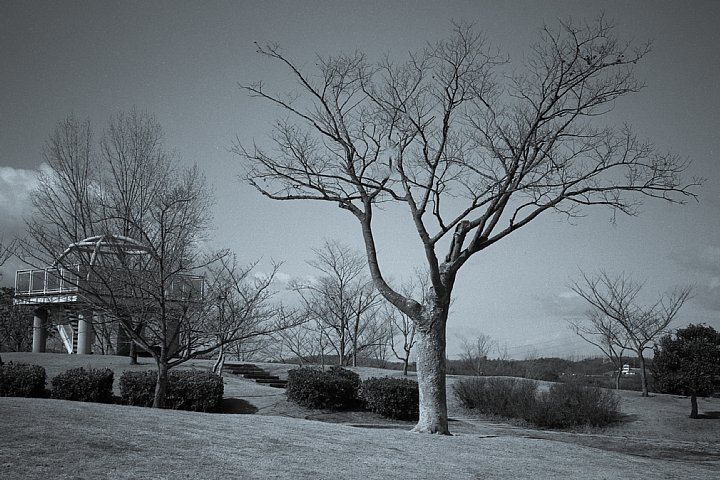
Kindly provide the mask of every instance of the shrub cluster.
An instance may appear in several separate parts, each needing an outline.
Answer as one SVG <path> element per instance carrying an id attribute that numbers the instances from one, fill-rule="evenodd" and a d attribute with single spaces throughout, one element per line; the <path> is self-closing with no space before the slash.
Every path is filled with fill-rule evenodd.
<path id="1" fill-rule="evenodd" d="M 44 368 L 37 365 L 17 363 L 0 364 L 0 396 L 17 397 L 41 397 L 45 396 L 46 373 Z"/>
<path id="2" fill-rule="evenodd" d="M 55 376 L 51 382 L 52 387 L 51 392 L 51 398 L 87 402 L 110 403 L 112 400 L 114 375 L 112 369 L 96 369 L 90 368 L 87 370 L 81 367 L 68 370 Z"/>
<path id="3" fill-rule="evenodd" d="M 463 406 L 477 411 L 484 414 L 497 415 L 509 418 L 524 418 L 532 408 L 536 400 L 537 386 L 536 381 L 514 378 L 477 377 L 457 382 L 454 387 L 454 394 Z"/>
<path id="4" fill-rule="evenodd" d="M 361 396 L 370 410 L 387 418 L 402 420 L 417 420 L 419 416 L 419 394 L 417 382 L 408 379 L 398 378 L 371 378 L 362 382 Z"/>
<path id="5" fill-rule="evenodd" d="M 355 408 L 359 406 L 359 399 L 358 394 L 361 383 L 360 377 L 355 372 L 338 367 L 334 367 L 327 371 L 311 368 L 303 368 L 288 371 L 288 381 L 286 389 L 288 400 L 309 408 L 317 409 L 346 410 Z"/>
<path id="6" fill-rule="evenodd" d="M 221 377 L 211 372 L 191 370 L 169 371 L 165 403 L 165 408 L 205 412 L 217 411 L 221 404 L 224 391 L 224 385 Z M 122 403 L 129 405 L 151 407 L 153 402 L 157 376 L 157 372 L 151 371 L 136 372 L 126 371 L 120 376 L 120 390 Z"/>
<path id="7" fill-rule="evenodd" d="M 584 386 L 576 383 L 562 383 L 552 385 L 548 391 L 541 394 L 538 398 L 535 406 L 532 410 L 530 417 L 526 419 L 539 426 L 550 428 L 560 428 L 583 425 L 596 426 L 605 426 L 616 422 L 620 419 L 619 404 L 619 398 L 614 392 L 595 387 Z"/>
<path id="8" fill-rule="evenodd" d="M 595 387 L 590 387 L 574 383 L 553 384 L 547 392 L 538 393 L 536 382 L 510 378 L 473 378 L 460 381 L 454 385 L 454 394 L 463 406 L 487 414 L 499 415 L 504 417 L 522 419 L 541 427 L 554 428 L 563 428 L 582 425 L 597 426 L 604 426 L 618 421 L 620 417 L 619 408 L 619 399 L 613 392 Z"/>

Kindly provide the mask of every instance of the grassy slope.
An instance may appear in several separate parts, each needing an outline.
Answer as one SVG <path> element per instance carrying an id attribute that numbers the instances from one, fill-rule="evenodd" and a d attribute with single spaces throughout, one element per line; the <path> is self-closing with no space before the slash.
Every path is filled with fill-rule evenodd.
<path id="1" fill-rule="evenodd" d="M 452 425 L 458 436 L 442 438 L 412 434 L 403 429 L 365 429 L 277 416 L 203 414 L 50 400 L 0 398 L 0 478 L 217 478 L 346 478 L 351 479 L 398 478 L 647 478 L 715 478 L 720 474 L 719 425 L 718 420 L 695 421 L 689 430 L 683 421 L 688 400 L 663 395 L 643 400 L 635 394 L 623 399 L 623 410 L 630 399 L 630 410 L 635 420 L 604 434 L 584 435 L 522 429 L 500 424 L 465 419 Z M 115 357 L 92 357 L 4 354 L 3 360 L 44 362 L 51 376 L 73 366 L 113 366 L 124 369 L 126 360 Z M 245 381 L 227 378 L 225 394 L 242 397 L 267 411 L 289 405 L 274 390 Z M 648 435 L 654 435 L 640 452 L 629 447 Z M 679 418 L 672 423 L 647 420 L 668 415 Z M 720 402 L 704 405 L 720 411 Z M 673 455 L 675 449 L 695 454 Z M 633 433 L 632 426 L 641 427 L 637 438 Z M 361 371 L 362 376 L 372 375 L 374 371 Z M 672 431 L 667 425 L 679 423 Z"/>

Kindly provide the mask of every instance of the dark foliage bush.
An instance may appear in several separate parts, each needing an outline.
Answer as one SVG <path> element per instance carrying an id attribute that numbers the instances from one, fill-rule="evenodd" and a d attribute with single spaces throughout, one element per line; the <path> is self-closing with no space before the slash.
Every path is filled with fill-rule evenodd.
<path id="1" fill-rule="evenodd" d="M 481 413 L 502 416 L 510 418 L 522 418 L 533 408 L 537 390 L 537 382 L 530 380 L 511 378 L 496 378 L 476 377 L 458 381 L 454 387 L 454 394 L 464 407 L 475 410 Z"/>
<path id="2" fill-rule="evenodd" d="M 165 408 L 172 409 L 208 412 L 219 410 L 224 392 L 224 385 L 221 377 L 211 372 L 191 370 L 178 370 L 168 372 L 168 382 L 165 401 Z M 136 372 L 126 371 L 121 375 L 120 382 L 121 399 L 124 404 L 149 407 L 153 404 L 157 376 L 157 372 L 153 371 Z"/>
<path id="3" fill-rule="evenodd" d="M 120 378 L 119 385 L 121 400 L 123 404 L 148 407 L 152 406 L 154 395 L 157 373 L 149 370 L 147 371 L 127 371 L 123 372 Z"/>
<path id="4" fill-rule="evenodd" d="M 611 391 L 595 387 L 590 387 L 571 382 L 551 385 L 550 390 L 539 395 L 534 407 L 525 418 L 536 425 L 549 428 L 563 428 L 582 425 L 597 426 L 605 426 L 616 422 L 620 419 L 619 404 L 619 398 Z"/>
<path id="5" fill-rule="evenodd" d="M 51 392 L 51 398 L 88 402 L 110 403 L 112 400 L 112 392 L 114 376 L 113 371 L 109 369 L 85 369 L 81 367 L 68 370 L 54 377 L 51 382 L 52 387 Z"/>
<path id="6" fill-rule="evenodd" d="M 17 397 L 41 397 L 45 396 L 46 373 L 43 367 L 36 365 L 17 363 L 10 362 L 0 365 L 0 396 Z"/>
<path id="7" fill-rule="evenodd" d="M 358 394 L 361 383 L 359 376 L 354 372 L 338 367 L 334 367 L 327 371 L 311 368 L 303 368 L 288 371 L 288 381 L 286 391 L 288 400 L 309 408 L 318 409 L 345 410 L 356 408 L 360 405 Z"/>
<path id="8" fill-rule="evenodd" d="M 362 382 L 361 391 L 361 397 L 365 402 L 368 409 L 387 418 L 402 420 L 417 420 L 419 416 L 419 395 L 417 382 L 402 378 L 371 378 Z"/>

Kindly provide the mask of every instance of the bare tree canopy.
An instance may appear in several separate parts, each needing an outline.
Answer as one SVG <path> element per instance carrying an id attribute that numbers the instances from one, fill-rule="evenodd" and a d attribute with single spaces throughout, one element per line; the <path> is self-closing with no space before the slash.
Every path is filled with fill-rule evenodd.
<path id="1" fill-rule="evenodd" d="M 701 180 L 683 181 L 682 176 L 689 163 L 674 154 L 658 152 L 650 143 L 639 140 L 628 125 L 612 126 L 601 120 L 620 99 L 643 88 L 634 75 L 634 67 L 650 50 L 649 45 L 632 46 L 617 39 L 609 22 L 601 17 L 590 23 L 563 22 L 541 30 L 538 40 L 520 61 L 511 63 L 472 26 L 456 24 L 451 36 L 412 54 L 403 62 L 388 56 L 373 64 L 362 52 L 317 59 L 313 69 L 302 68 L 274 44 L 258 46 L 258 53 L 286 68 L 299 87 L 287 94 L 270 91 L 262 82 L 240 85 L 247 92 L 284 111 L 271 136 L 272 146 L 237 143 L 234 149 L 246 166 L 245 179 L 266 197 L 279 200 L 316 200 L 334 203 L 358 218 L 374 285 L 389 302 L 413 319 L 418 329 L 418 370 L 421 404 L 417 431 L 448 433 L 445 379 L 445 335 L 450 299 L 457 273 L 469 258 L 551 210 L 573 217 L 581 216 L 583 207 L 600 205 L 633 216 L 644 196 L 679 203 L 695 197 L 694 188 Z M 382 202 L 402 203 L 412 221 L 424 252 L 431 283 L 424 298 L 410 298 L 389 284 L 378 260 L 373 218 Z"/>
<path id="2" fill-rule="evenodd" d="M 330 348 L 337 357 L 339 365 L 350 365 L 357 366 L 358 358 L 371 350 L 384 340 L 383 331 L 378 325 L 379 320 L 377 316 L 382 300 L 370 279 L 365 272 L 364 257 L 338 241 L 326 240 L 321 248 L 314 249 L 315 258 L 307 263 L 321 274 L 309 281 L 294 281 L 290 286 L 300 297 L 306 320 L 316 323 L 315 330 Z"/>
<path id="3" fill-rule="evenodd" d="M 637 354 L 641 368 L 642 396 L 648 396 L 648 390 L 644 351 L 653 348 L 655 341 L 662 335 L 668 333 L 668 327 L 686 301 L 690 298 L 692 287 L 678 288 L 671 292 L 663 294 L 654 303 L 647 305 L 642 304 L 639 296 L 644 284 L 633 280 L 624 273 L 613 277 L 604 271 L 596 276 L 590 277 L 583 273 L 583 280 L 573 284 L 572 289 L 592 306 L 587 314 L 591 327 L 578 323 L 578 333 L 588 341 L 591 335 L 599 336 L 601 341 L 593 344 L 602 348 L 605 355 L 621 356 L 623 348 L 628 348 Z"/>
<path id="4" fill-rule="evenodd" d="M 67 281 L 75 283 L 86 316 L 107 336 L 110 329 L 134 349 L 136 345 L 150 353 L 157 364 L 158 374 L 153 407 L 163 407 L 168 371 L 190 359 L 232 346 L 242 340 L 261 336 L 283 325 L 277 320 L 283 310 L 272 304 L 270 286 L 277 268 L 261 280 L 252 273 L 255 263 L 243 268 L 228 250 L 211 251 L 204 245 L 212 219 L 213 196 L 198 166 L 183 167 L 164 147 L 162 128 L 151 114 L 135 110 L 112 117 L 98 143 L 94 142 L 89 122 L 70 117 L 58 124 L 45 149 L 46 170 L 33 197 L 34 213 L 27 223 L 30 240 L 23 245 L 26 259 L 40 268 L 50 265 Z M 206 289 L 204 274 L 210 281 Z"/>

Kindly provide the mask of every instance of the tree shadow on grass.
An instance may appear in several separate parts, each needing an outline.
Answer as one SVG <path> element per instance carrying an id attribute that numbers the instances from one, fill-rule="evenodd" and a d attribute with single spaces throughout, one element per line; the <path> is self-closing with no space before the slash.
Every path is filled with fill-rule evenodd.
<path id="1" fill-rule="evenodd" d="M 698 415 L 698 419 L 720 419 L 720 411 L 712 411 L 710 412 L 705 412 L 701 414 Z"/>
<path id="2" fill-rule="evenodd" d="M 253 405 L 245 400 L 237 398 L 223 398 L 220 408 L 217 413 L 232 414 L 254 414 L 258 412 L 258 408 Z"/>

